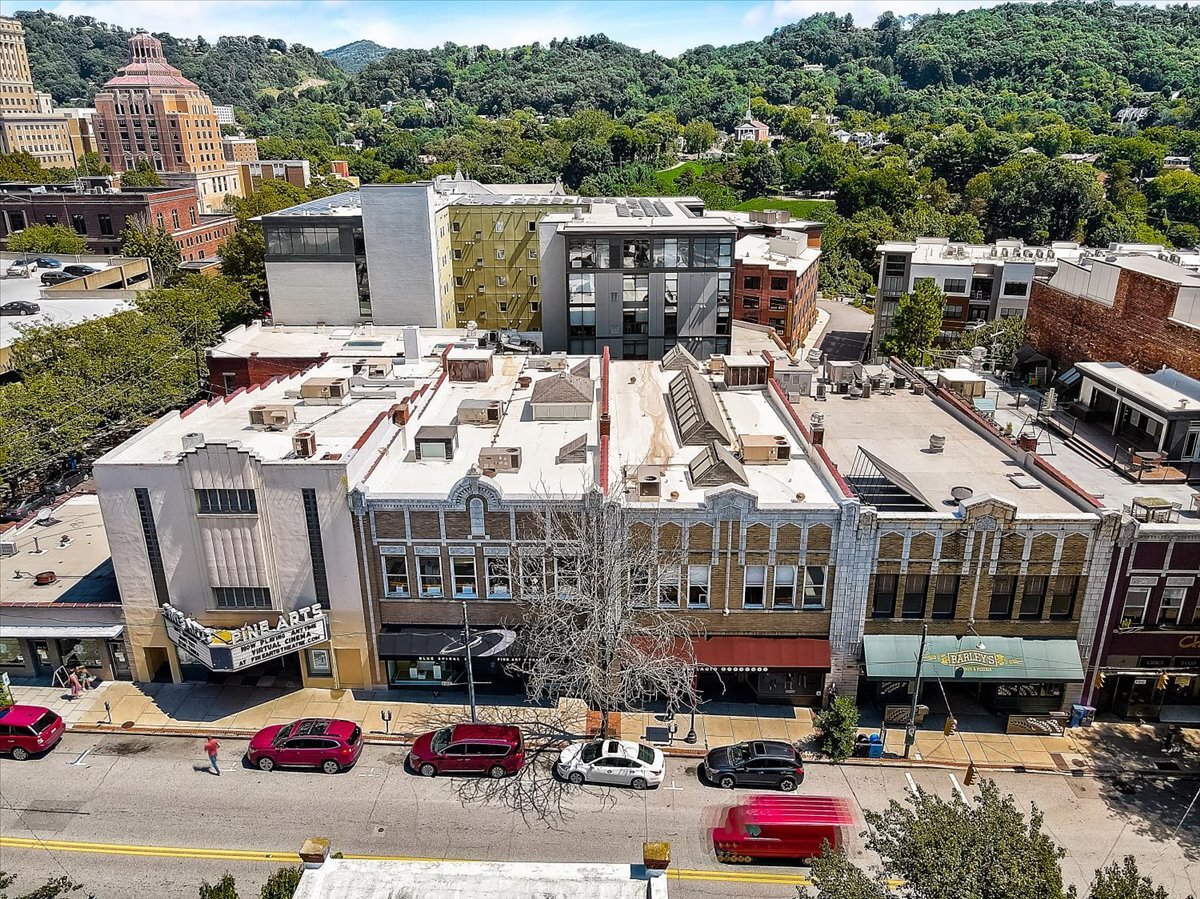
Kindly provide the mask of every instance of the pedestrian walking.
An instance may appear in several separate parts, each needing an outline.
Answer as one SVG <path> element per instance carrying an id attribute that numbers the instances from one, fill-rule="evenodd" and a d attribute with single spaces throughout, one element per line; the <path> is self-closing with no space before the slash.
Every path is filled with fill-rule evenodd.
<path id="1" fill-rule="evenodd" d="M 73 671 L 69 674 L 68 683 L 72 700 L 77 699 L 81 693 L 82 687 L 80 680 L 76 673 Z"/>
<path id="2" fill-rule="evenodd" d="M 219 741 L 214 737 L 209 737 L 204 746 L 205 751 L 209 759 L 211 772 L 218 776 L 221 774 L 218 764 L 218 759 Z"/>

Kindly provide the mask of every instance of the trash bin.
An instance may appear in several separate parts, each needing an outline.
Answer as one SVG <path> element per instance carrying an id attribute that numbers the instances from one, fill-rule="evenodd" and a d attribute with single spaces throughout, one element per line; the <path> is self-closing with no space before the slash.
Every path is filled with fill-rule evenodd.
<path id="1" fill-rule="evenodd" d="M 1071 727 L 1090 727 L 1094 722 L 1096 708 L 1089 706 L 1073 704 L 1068 726 Z"/>
<path id="2" fill-rule="evenodd" d="M 871 734 L 868 746 L 868 758 L 883 758 L 884 745 L 882 740 L 878 734 Z"/>

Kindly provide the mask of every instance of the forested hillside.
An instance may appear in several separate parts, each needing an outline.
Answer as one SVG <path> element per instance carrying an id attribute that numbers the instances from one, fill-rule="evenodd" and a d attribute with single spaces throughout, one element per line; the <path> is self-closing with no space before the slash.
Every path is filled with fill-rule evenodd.
<path id="1" fill-rule="evenodd" d="M 315 80 L 340 86 L 347 76 L 335 65 L 311 49 L 298 44 L 288 46 L 284 41 L 259 37 L 223 37 L 213 44 L 203 38 L 187 39 L 159 33 L 167 59 L 212 96 L 214 102 L 241 106 L 254 103 L 261 94 L 288 91 Z M 116 69 L 127 62 L 129 31 L 82 16 L 63 17 L 40 11 L 23 11 L 15 14 L 25 27 L 27 48 L 34 80 L 40 90 L 48 91 L 59 104 L 78 99 L 89 101 Z"/>
<path id="2" fill-rule="evenodd" d="M 367 65 L 380 59 L 395 51 L 370 40 L 358 40 L 342 46 L 323 51 L 321 55 L 334 63 L 345 71 L 351 73 L 357 73 Z"/>

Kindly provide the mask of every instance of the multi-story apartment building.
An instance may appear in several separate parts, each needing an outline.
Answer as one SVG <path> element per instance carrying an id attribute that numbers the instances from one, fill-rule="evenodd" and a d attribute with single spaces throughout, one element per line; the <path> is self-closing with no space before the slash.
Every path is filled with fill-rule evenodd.
<path id="1" fill-rule="evenodd" d="M 1200 253 L 1172 253 L 1160 247 L 1131 248 L 1118 246 L 1105 250 L 1083 251 L 1075 261 L 1064 261 L 1049 280 L 1034 282 L 1028 315 L 1029 341 L 1063 370 L 1084 359 L 1119 362 L 1147 372 L 1166 366 L 1193 377 L 1200 377 Z"/>
<path id="2" fill-rule="evenodd" d="M 135 188 L 119 191 L 92 188 L 80 190 L 73 184 L 55 186 L 19 185 L 0 187 L 0 246 L 6 246 L 11 235 L 31 225 L 64 225 L 87 239 L 90 253 L 117 254 L 121 250 L 122 232 L 131 218 L 168 231 L 179 246 L 184 262 L 219 257 L 221 247 L 237 228 L 237 218 L 229 214 L 207 214 L 202 212 L 194 188 Z"/>
<path id="3" fill-rule="evenodd" d="M 338 361 L 167 415 L 95 462 L 94 475 L 123 606 L 132 668 L 136 679 L 206 680 L 215 678 L 253 684 L 261 676 L 318 686 L 361 686 L 374 680 L 366 658 L 366 627 L 347 490 L 377 464 L 390 433 L 377 427 L 405 389 L 389 367 L 385 377 Z"/>
<path id="4" fill-rule="evenodd" d="M 733 311 L 736 320 L 772 327 L 790 349 L 801 344 L 815 323 L 817 316 L 819 246 L 811 246 L 805 233 L 787 231 L 782 236 L 770 237 L 758 234 L 748 234 L 739 238 L 735 246 L 735 261 Z"/>
<path id="5" fill-rule="evenodd" d="M 231 105 L 214 105 L 213 110 L 219 125 L 233 125 L 237 124 L 236 119 L 235 108 Z"/>
<path id="6" fill-rule="evenodd" d="M 118 173 L 136 168 L 139 161 L 146 159 L 167 183 L 194 188 L 206 213 L 222 209 L 227 195 L 241 196 L 241 186 L 237 171 L 227 164 L 222 151 L 220 127 L 209 96 L 165 60 L 160 40 L 141 31 L 130 38 L 130 61 L 118 71 L 95 96 L 97 143 L 106 162 Z"/>
<path id="7" fill-rule="evenodd" d="M 1081 252 L 1078 243 L 1057 242 L 1048 247 L 1027 247 L 1019 240 L 1004 240 L 986 245 L 951 243 L 947 238 L 929 237 L 910 242 L 888 242 L 876 248 L 881 257 L 877 287 L 876 320 L 872 350 L 877 353 L 879 344 L 889 330 L 901 296 L 912 291 L 918 280 L 932 278 L 946 295 L 941 333 L 944 339 L 955 338 L 968 324 L 1012 316 L 1025 316 L 1034 278 L 1049 276 L 1064 257 L 1073 258 Z"/>
<path id="8" fill-rule="evenodd" d="M 240 176 L 244 195 L 249 196 L 259 189 L 262 183 L 267 180 L 283 180 L 296 187 L 307 188 L 311 182 L 311 172 L 309 160 L 259 160 L 251 161 L 239 162 L 235 164 Z"/>
<path id="9" fill-rule="evenodd" d="M 228 162 L 253 162 L 259 159 L 257 140 L 253 138 L 238 137 L 225 135 L 221 139 L 221 146 L 223 158 Z"/>
<path id="10" fill-rule="evenodd" d="M 33 156 L 43 168 L 71 168 L 80 154 L 73 140 L 72 121 L 52 109 L 49 95 L 36 91 L 29 66 L 22 23 L 14 18 L 0 17 L 0 153 L 26 152 Z M 78 138 L 80 130 L 76 127 L 74 136 Z"/>
<path id="11" fill-rule="evenodd" d="M 657 359 L 678 343 L 699 357 L 730 352 L 735 225 L 718 214 L 706 216 L 702 200 L 686 197 L 592 199 L 587 210 L 578 205 L 572 212 L 545 216 L 538 226 L 541 255 L 542 329 L 544 347 L 578 354 L 608 352 L 616 359 Z"/>
<path id="12" fill-rule="evenodd" d="M 376 286 L 370 307 L 358 313 L 350 302 L 352 283 L 344 277 L 336 289 L 327 274 L 308 270 L 324 261 L 291 253 L 276 254 L 268 241 L 267 273 L 274 317 L 283 324 L 308 324 L 319 310 L 319 319 L 331 325 L 353 325 L 367 320 L 380 325 L 416 324 L 425 327 L 450 327 L 476 321 L 483 327 L 528 331 L 540 329 L 540 256 L 536 225 L 548 212 L 587 201 L 563 195 L 560 185 L 485 185 L 460 177 L 441 176 L 430 182 L 369 185 L 358 193 L 341 195 L 338 208 L 354 209 Z M 262 217 L 266 232 L 285 227 L 291 233 L 306 227 L 324 227 L 299 216 L 315 214 L 313 203 Z"/>

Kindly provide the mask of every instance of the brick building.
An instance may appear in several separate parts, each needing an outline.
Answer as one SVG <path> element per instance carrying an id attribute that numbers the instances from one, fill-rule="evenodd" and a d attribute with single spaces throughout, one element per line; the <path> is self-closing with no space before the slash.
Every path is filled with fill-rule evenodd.
<path id="1" fill-rule="evenodd" d="M 1167 259 L 1152 255 L 1097 255 L 1080 258 L 1077 262 L 1061 261 L 1056 273 L 1046 282 L 1035 281 L 1029 305 L 1028 320 L 1029 341 L 1063 370 L 1080 361 L 1118 362 L 1147 372 L 1166 366 L 1193 377 L 1200 377 L 1200 274 L 1174 261 L 1166 253 Z"/>
<path id="2" fill-rule="evenodd" d="M 250 161 L 241 161 L 234 164 L 237 168 L 245 196 L 250 196 L 259 189 L 264 180 L 281 180 L 300 188 L 308 188 L 311 182 L 311 168 L 308 160 L 256 160 Z"/>
<path id="3" fill-rule="evenodd" d="M 130 61 L 108 80 L 94 99 L 97 114 L 94 121 L 98 145 L 106 162 L 118 173 L 135 168 L 144 159 L 169 183 L 193 187 L 205 212 L 224 208 L 226 195 L 240 196 L 241 187 L 236 171 L 226 162 L 221 144 L 220 126 L 209 96 L 166 61 L 160 40 L 142 31 L 130 37 Z"/>
<path id="4" fill-rule="evenodd" d="M 79 123 L 54 110 L 50 95 L 35 90 L 25 45 L 23 24 L 17 19 L 0 16 L 0 153 L 26 152 L 33 156 L 42 168 L 71 168 L 80 152 L 78 148 Z"/>
<path id="5" fill-rule="evenodd" d="M 250 138 L 228 136 L 222 136 L 221 145 L 224 159 L 229 162 L 251 162 L 259 159 L 257 143 L 256 139 Z"/>
<path id="6" fill-rule="evenodd" d="M 9 236 L 31 225 L 64 225 L 87 239 L 89 252 L 100 254 L 120 253 L 122 231 L 131 217 L 168 230 L 179 245 L 183 261 L 208 259 L 219 255 L 221 247 L 237 228 L 237 217 L 226 214 L 206 214 L 201 211 L 194 189 L 188 188 L 137 188 L 120 191 L 82 192 L 73 189 L 41 190 L 36 192 L 28 186 L 0 187 L 0 247 L 6 247 Z"/>
<path id="7" fill-rule="evenodd" d="M 818 279 L 820 248 L 809 245 L 806 235 L 800 232 L 785 232 L 783 236 L 769 237 L 757 234 L 748 234 L 738 238 L 735 248 L 734 297 L 734 316 L 736 320 L 772 327 L 792 350 L 803 341 L 817 318 Z"/>

